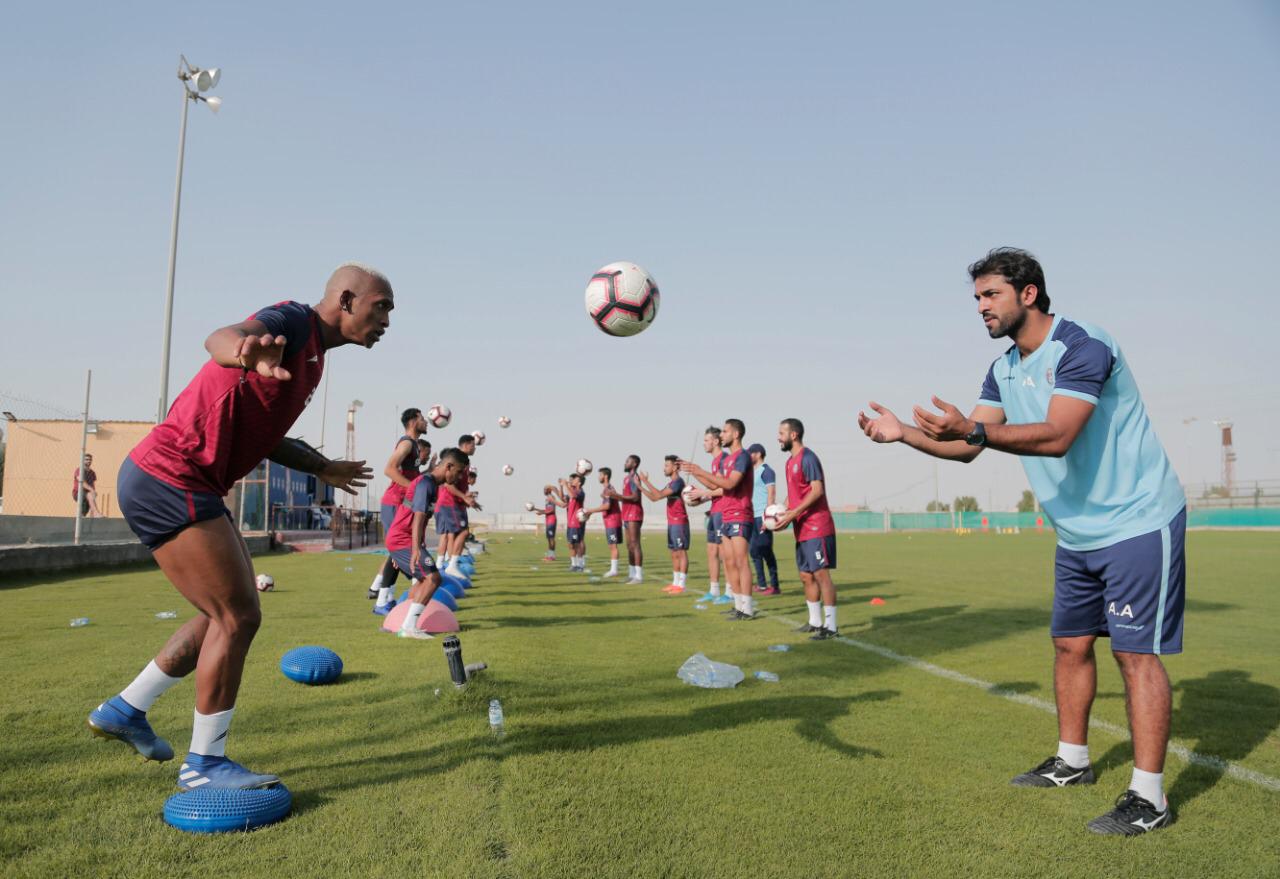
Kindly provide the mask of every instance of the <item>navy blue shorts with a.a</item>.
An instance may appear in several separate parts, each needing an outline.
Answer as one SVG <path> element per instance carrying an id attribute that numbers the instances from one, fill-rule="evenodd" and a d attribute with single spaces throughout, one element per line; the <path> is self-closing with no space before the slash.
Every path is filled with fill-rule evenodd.
<path id="1" fill-rule="evenodd" d="M 673 551 L 682 550 L 688 550 L 690 541 L 690 527 L 688 523 L 681 524 L 668 524 L 667 528 L 668 544 L 668 548 Z"/>
<path id="2" fill-rule="evenodd" d="M 583 540 L 583 531 L 582 527 L 575 527 L 569 526 L 566 530 L 566 539 L 571 544 L 580 544 Z"/>
<path id="3" fill-rule="evenodd" d="M 752 521 L 736 521 L 734 522 L 724 522 L 721 526 L 721 533 L 722 539 L 737 538 L 741 538 L 750 541 L 752 537 L 753 525 Z"/>
<path id="4" fill-rule="evenodd" d="M 1071 637 L 1087 635 L 1110 636 L 1113 652 L 1156 654 L 1174 654 L 1182 651 L 1185 592 L 1185 539 L 1186 515 L 1185 508 L 1166 527 L 1097 550 L 1077 551 L 1058 546 L 1055 561 L 1055 589 L 1051 628 L 1053 637 Z"/>
<path id="5" fill-rule="evenodd" d="M 813 573 L 822 569 L 835 569 L 837 553 L 835 535 L 825 536 L 797 542 L 796 547 L 796 561 L 798 569 L 805 573 Z"/>
<path id="6" fill-rule="evenodd" d="M 719 544 L 721 540 L 722 514 L 716 512 L 707 514 L 706 531 L 707 541 L 712 544 Z"/>
<path id="7" fill-rule="evenodd" d="M 605 527 L 605 532 L 607 543 L 611 545 L 615 545 L 621 543 L 622 539 L 622 527 L 614 528 Z"/>
<path id="8" fill-rule="evenodd" d="M 213 493 L 187 491 L 172 486 L 147 473 L 137 466 L 131 458 L 126 457 L 117 476 L 117 493 L 120 510 L 129 526 L 147 548 L 153 551 L 191 525 L 225 515 L 231 520 L 231 514 L 225 506 L 221 497 Z"/>

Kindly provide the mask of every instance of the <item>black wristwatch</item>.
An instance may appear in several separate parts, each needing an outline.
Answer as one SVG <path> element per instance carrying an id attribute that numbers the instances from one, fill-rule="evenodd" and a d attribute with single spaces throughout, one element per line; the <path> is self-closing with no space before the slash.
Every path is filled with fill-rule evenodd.
<path id="1" fill-rule="evenodd" d="M 987 438 L 984 422 L 976 422 L 972 432 L 965 436 L 965 442 L 972 446 L 986 446 Z"/>

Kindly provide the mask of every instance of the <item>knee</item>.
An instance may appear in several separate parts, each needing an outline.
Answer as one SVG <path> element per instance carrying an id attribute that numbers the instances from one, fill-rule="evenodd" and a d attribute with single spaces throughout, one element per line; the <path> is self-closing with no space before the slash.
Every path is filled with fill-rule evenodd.
<path id="1" fill-rule="evenodd" d="M 251 606 L 230 608 L 223 614 L 219 615 L 218 624 L 232 640 L 251 641 L 260 627 L 262 619 L 260 607 L 255 603 Z"/>
<path id="2" fill-rule="evenodd" d="M 1080 662 L 1091 661 L 1094 657 L 1093 639 L 1079 638 L 1054 638 L 1055 656 L 1057 660 L 1068 662 Z"/>

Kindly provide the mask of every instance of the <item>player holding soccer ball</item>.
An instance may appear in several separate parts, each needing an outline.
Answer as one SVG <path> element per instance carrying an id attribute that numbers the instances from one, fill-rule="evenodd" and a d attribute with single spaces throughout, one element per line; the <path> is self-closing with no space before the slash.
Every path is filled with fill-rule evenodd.
<path id="1" fill-rule="evenodd" d="M 553 485 L 545 485 L 544 490 L 544 510 L 534 510 L 535 514 L 544 517 L 545 534 L 548 550 L 542 561 L 551 562 L 556 560 L 557 507 L 566 507 L 567 503 Z"/>
<path id="2" fill-rule="evenodd" d="M 643 582 L 643 554 L 641 542 L 641 532 L 644 515 L 639 480 L 636 475 L 640 462 L 639 456 L 633 454 L 628 456 L 624 464 L 624 477 L 621 490 L 618 494 L 618 499 L 621 505 L 623 531 L 629 562 L 629 573 L 628 584 L 638 584 Z"/>
<path id="3" fill-rule="evenodd" d="M 1171 712 L 1171 688 L 1160 655 L 1181 653 L 1185 596 L 1185 493 L 1149 421 L 1135 379 L 1117 342 L 1101 328 L 1050 313 L 1043 269 L 1031 253 L 1000 247 L 968 267 L 978 311 L 991 338 L 1009 337 L 1013 343 L 988 369 L 977 404 L 968 417 L 935 396 L 931 402 L 942 412 L 913 408 L 915 426 L 903 425 L 890 410 L 872 402 L 876 418 L 859 413 L 859 425 L 874 442 L 901 442 L 935 457 L 968 462 L 988 447 L 1020 456 L 1033 491 L 1058 532 L 1052 629 L 1059 738 L 1057 753 L 1011 781 L 1016 785 L 1052 789 L 1095 782 L 1087 745 L 1089 711 L 1096 693 L 1095 639 L 1107 636 L 1123 678 L 1134 754 L 1133 779 L 1112 810 L 1087 824 L 1092 832 L 1133 836 L 1169 825 L 1173 817 L 1162 788 Z"/>
<path id="4" fill-rule="evenodd" d="M 641 490 L 650 501 L 666 500 L 668 548 L 671 554 L 673 570 L 673 581 L 663 591 L 674 595 L 685 592 L 688 568 L 688 551 L 690 540 L 689 518 L 682 495 L 686 484 L 678 472 L 679 458 L 675 455 L 667 455 L 664 461 L 664 475 L 669 479 L 664 489 L 658 489 L 651 483 L 647 474 L 642 471 L 637 474 Z"/>
<path id="5" fill-rule="evenodd" d="M 566 503 L 566 538 L 570 546 L 570 572 L 585 572 L 585 530 L 586 512 L 584 508 L 585 498 L 582 475 L 575 473 L 569 476 L 567 480 L 560 480 L 560 492 Z"/>
<path id="6" fill-rule="evenodd" d="M 602 577 L 618 577 L 619 545 L 622 541 L 622 516 L 619 493 L 611 485 L 612 470 L 608 467 L 599 467 L 598 472 L 598 481 L 603 487 L 601 496 L 603 501 L 602 505 L 584 510 L 588 517 L 597 513 L 602 514 L 603 526 L 610 553 L 610 568 Z"/>
<path id="7" fill-rule="evenodd" d="M 427 431 L 427 421 L 419 408 L 411 408 L 404 411 L 401 418 L 404 433 L 398 440 L 383 473 L 391 480 L 381 499 L 381 519 L 384 529 L 388 527 L 405 495 L 406 488 L 419 474 L 419 451 L 417 443 L 418 438 Z M 381 588 L 394 586 L 398 576 L 396 568 L 388 557 L 369 587 L 368 594 L 369 599 L 378 598 Z"/>
<path id="8" fill-rule="evenodd" d="M 259 310 L 247 320 L 214 331 L 204 344 L 211 357 L 173 403 L 167 415 L 131 452 L 117 477 L 120 512 L 173 585 L 199 612 L 181 628 L 131 684 L 92 711 L 87 721 L 96 734 L 125 741 L 147 760 L 171 760 L 172 747 L 152 731 L 145 715 L 159 696 L 191 672 L 196 672 L 194 721 L 190 748 L 177 780 L 180 788 L 263 788 L 279 784 L 278 776 L 253 772 L 225 757 L 228 734 L 247 653 L 262 619 L 252 560 L 223 500 L 234 484 L 267 458 L 353 494 L 373 476 L 363 461 L 331 461 L 304 443 L 284 436 L 307 405 L 321 379 L 326 351 L 350 343 L 372 348 L 387 330 L 394 301 L 391 285 L 381 272 L 350 262 L 339 267 L 328 280 L 322 301 L 315 307 L 287 301 Z"/>
<path id="9" fill-rule="evenodd" d="M 722 596 L 719 583 L 721 539 L 720 535 L 721 519 L 718 507 L 723 493 L 721 489 L 707 490 L 688 484 L 684 496 L 687 505 L 695 507 L 710 501 L 712 506 L 705 514 L 709 584 L 708 592 L 700 600 L 718 604 L 731 604 L 735 601 L 731 596 L 732 590 L 729 572 L 726 566 L 726 591 Z M 712 456 L 711 472 L 718 474 L 723 455 L 720 428 L 712 426 L 706 429 L 703 438 L 704 451 Z"/>
<path id="10" fill-rule="evenodd" d="M 792 524 L 796 543 L 796 562 L 804 588 L 809 617 L 807 623 L 798 630 L 813 633 L 811 640 L 819 641 L 834 638 L 838 633 L 836 614 L 837 594 L 830 572 L 836 568 L 836 542 L 834 522 L 829 509 L 822 465 L 815 453 L 804 446 L 804 426 L 798 418 L 783 419 L 779 427 L 778 440 L 782 451 L 789 454 L 785 467 L 788 494 L 786 512 L 777 517 L 776 531 Z"/>
<path id="11" fill-rule="evenodd" d="M 710 472 L 691 462 L 681 461 L 681 472 L 694 476 L 709 489 L 722 491 L 719 511 L 721 518 L 721 557 L 724 562 L 734 608 L 730 618 L 734 620 L 755 620 L 754 601 L 750 587 L 750 566 L 748 546 L 754 522 L 752 503 L 753 470 L 750 458 L 741 441 L 745 433 L 745 425 L 740 419 L 728 418 L 720 432 L 720 441 L 729 443 Z"/>

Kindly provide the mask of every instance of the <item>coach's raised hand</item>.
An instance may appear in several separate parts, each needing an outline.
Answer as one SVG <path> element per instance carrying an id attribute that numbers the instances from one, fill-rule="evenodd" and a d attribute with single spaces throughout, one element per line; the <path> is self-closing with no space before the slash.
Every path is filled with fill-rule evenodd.
<path id="1" fill-rule="evenodd" d="M 317 475 L 320 480 L 352 495 L 358 494 L 358 489 L 363 488 L 372 478 L 373 474 L 371 468 L 367 467 L 365 461 L 351 461 L 337 460 L 327 462 Z"/>
<path id="2" fill-rule="evenodd" d="M 913 415 L 916 424 L 929 439 L 941 442 L 962 440 L 976 429 L 973 423 L 953 405 L 934 395 L 931 399 L 934 406 L 941 410 L 941 414 L 931 412 L 919 406 L 913 407 Z"/>
<path id="3" fill-rule="evenodd" d="M 903 439 L 903 428 L 896 415 L 875 401 L 871 401 L 869 405 L 878 417 L 872 418 L 863 411 L 859 411 L 858 422 L 859 428 L 872 440 L 879 443 L 887 443 L 898 442 Z"/>

